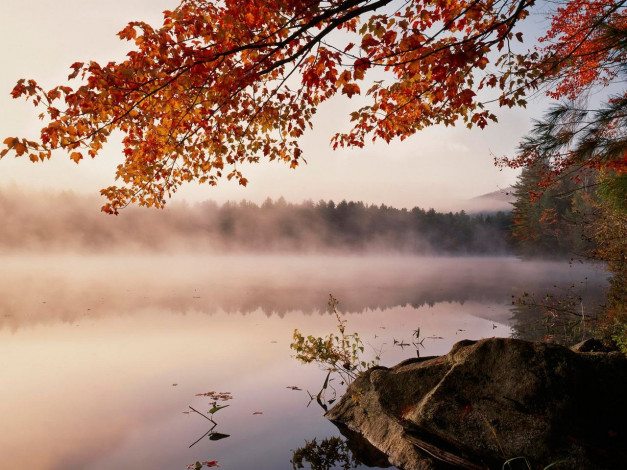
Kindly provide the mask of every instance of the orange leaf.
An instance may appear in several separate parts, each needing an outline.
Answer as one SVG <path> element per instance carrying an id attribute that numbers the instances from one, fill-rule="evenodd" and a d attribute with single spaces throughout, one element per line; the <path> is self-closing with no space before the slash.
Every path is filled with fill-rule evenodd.
<path id="1" fill-rule="evenodd" d="M 81 159 L 83 159 L 83 156 L 81 152 L 72 152 L 70 156 L 70 160 L 71 159 L 76 163 L 78 164 Z"/>
<path id="2" fill-rule="evenodd" d="M 20 156 L 27 152 L 27 147 L 20 142 L 18 141 L 13 147 L 18 157 L 19 156 Z"/>
<path id="3" fill-rule="evenodd" d="M 11 148 L 15 146 L 19 141 L 19 138 L 9 137 L 3 141 L 3 143 Z"/>
<path id="4" fill-rule="evenodd" d="M 360 89 L 358 85 L 356 84 L 345 84 L 342 89 L 342 94 L 346 94 L 350 99 L 354 94 L 358 94 L 360 93 Z"/>

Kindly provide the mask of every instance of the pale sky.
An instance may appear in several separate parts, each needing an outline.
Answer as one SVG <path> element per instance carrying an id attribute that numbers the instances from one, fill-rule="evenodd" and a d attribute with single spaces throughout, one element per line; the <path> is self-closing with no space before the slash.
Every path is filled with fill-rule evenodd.
<path id="1" fill-rule="evenodd" d="M 501 171 L 495 168 L 492 155 L 512 155 L 521 136 L 531 128 L 531 117 L 539 117 L 545 103 L 532 103 L 529 109 L 501 110 L 497 112 L 499 123 L 489 125 L 486 130 L 436 127 L 425 130 L 403 142 L 379 143 L 360 150 L 332 151 L 329 142 L 334 132 L 347 126 L 349 113 L 356 108 L 356 103 L 341 97 L 328 103 L 319 111 L 312 131 L 305 135 L 302 142 L 307 163 L 292 171 L 283 163 L 265 162 L 244 169 L 250 184 L 245 189 L 225 180 L 217 186 L 190 184 L 175 195 L 175 199 L 193 201 L 211 199 L 219 202 L 246 199 L 256 202 L 283 196 L 289 201 L 300 202 L 306 199 L 360 200 L 372 204 L 384 204 L 400 207 L 432 207 L 439 210 L 455 210 L 463 208 L 463 201 L 479 195 L 507 187 L 515 182 L 517 172 L 511 170 Z M 75 61 L 97 60 L 102 63 L 123 58 L 131 44 L 119 40 L 116 33 L 132 20 L 144 20 L 154 25 L 161 24 L 162 11 L 176 7 L 177 0 L 23 0 L 19 2 L 2 1 L 0 5 L 0 17 L 4 19 L 0 34 L 1 53 L 0 92 L 0 141 L 9 136 L 36 138 L 40 127 L 39 110 L 23 100 L 13 100 L 9 94 L 18 78 L 33 78 L 46 89 L 60 84 L 70 72 L 69 67 Z M 59 152 L 50 162 L 33 164 L 26 158 L 15 159 L 11 154 L 0 161 L 0 188 L 14 185 L 20 188 L 53 189 L 95 194 L 103 187 L 113 184 L 114 169 L 121 160 L 121 146 L 112 141 L 97 159 L 74 164 L 65 153 Z"/>

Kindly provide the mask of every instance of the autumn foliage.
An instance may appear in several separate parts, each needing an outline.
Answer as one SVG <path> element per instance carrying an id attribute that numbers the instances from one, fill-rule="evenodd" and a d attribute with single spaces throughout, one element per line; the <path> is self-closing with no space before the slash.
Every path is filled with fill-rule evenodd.
<path id="1" fill-rule="evenodd" d="M 116 170 L 120 185 L 101 190 L 110 201 L 103 209 L 114 214 L 130 202 L 159 206 L 184 182 L 197 181 L 215 185 L 223 175 L 246 186 L 240 163 L 264 159 L 284 161 L 295 168 L 303 158 L 298 139 L 312 125 L 312 117 L 321 103 L 335 95 L 361 96 L 360 107 L 350 114 L 352 129 L 333 138 L 333 146 L 363 146 L 368 139 L 403 139 L 428 125 L 461 123 L 482 127 L 495 117 L 478 96 L 481 89 L 497 91 L 494 97 L 504 106 L 524 105 L 525 81 L 537 55 L 515 55 L 510 42 L 522 41 L 522 35 L 513 28 L 526 16 L 531 0 L 419 0 L 411 1 L 375 0 L 322 1 L 284 0 L 227 0 L 223 2 L 183 0 L 175 10 L 164 12 L 164 23 L 159 29 L 142 22 L 132 22 L 118 34 L 135 45 L 122 63 L 73 63 L 68 79 L 76 86 L 57 86 L 47 91 L 33 80 L 20 80 L 12 93 L 15 98 L 25 97 L 43 110 L 40 116 L 46 122 L 37 141 L 14 137 L 6 138 L 2 157 L 10 150 L 36 161 L 47 160 L 55 149 L 64 149 L 75 162 L 98 155 L 114 131 L 122 132 L 125 162 Z"/>
<path id="2" fill-rule="evenodd" d="M 568 2 L 558 9 L 552 20 L 551 28 L 540 41 L 544 46 L 543 51 L 549 72 L 549 79 L 555 82 L 555 89 L 548 92 L 549 96 L 558 99 L 565 98 L 575 100 L 591 86 L 598 84 L 607 85 L 617 77 L 627 60 L 627 50 L 624 44 L 624 36 L 627 25 L 627 19 L 624 13 L 624 2 L 609 0 L 596 0 L 586 1 L 578 0 Z"/>
<path id="3" fill-rule="evenodd" d="M 124 161 L 117 169 L 118 185 L 101 190 L 109 201 L 103 210 L 114 213 L 131 202 L 159 207 L 184 182 L 195 181 L 215 185 L 223 175 L 246 186 L 240 163 L 264 160 L 284 161 L 294 168 L 304 159 L 298 140 L 310 126 L 318 106 L 333 96 L 361 97 L 350 117 L 351 129 L 333 136 L 333 146 L 361 147 L 369 140 L 404 139 L 426 126 L 463 124 L 482 128 L 497 119 L 486 103 L 504 106 L 525 106 L 525 95 L 542 86 L 555 99 L 573 99 L 596 85 L 608 85 L 621 72 L 626 60 L 624 0 L 567 0 L 554 11 L 551 26 L 537 49 L 516 53 L 516 44 L 524 39 L 517 27 L 534 5 L 534 0 L 349 0 L 345 1 L 263 0 L 183 0 L 176 9 L 164 12 L 164 24 L 157 28 L 142 22 L 131 22 L 118 35 L 135 45 L 122 63 L 73 63 L 68 79 L 74 86 L 58 86 L 46 91 L 35 80 L 20 80 L 12 93 L 15 98 L 25 97 L 41 108 L 45 123 L 38 140 L 8 137 L 0 157 L 11 151 L 39 162 L 50 158 L 55 149 L 64 149 L 75 162 L 98 155 L 113 132 L 122 132 Z M 578 159 L 585 165 L 625 170 L 625 152 L 597 152 L 580 159 L 572 149 L 574 140 L 613 139 L 622 132 L 621 110 L 627 96 L 615 99 L 615 114 L 595 118 L 603 122 L 581 139 L 579 130 L 561 139 L 562 147 L 552 147 L 552 170 L 558 173 Z M 532 166 L 546 155 L 546 149 L 527 145 L 518 157 L 503 163 L 512 166 Z M 546 135 L 559 134 L 566 124 L 583 120 L 571 114 L 561 115 Z"/>
<path id="4" fill-rule="evenodd" d="M 613 94 L 602 103 L 593 95 L 604 87 L 624 83 L 627 60 L 627 17 L 625 13 L 625 1 L 607 0 L 571 0 L 563 4 L 553 16 L 550 29 L 540 40 L 540 60 L 536 67 L 542 69 L 542 74 L 536 81 L 535 86 L 542 85 L 549 96 L 562 102 L 552 107 L 541 121 L 537 122 L 531 134 L 522 141 L 520 154 L 515 158 L 503 161 L 507 166 L 533 168 L 546 161 L 544 185 L 567 174 L 577 178 L 576 171 L 585 167 L 620 174 L 627 174 L 627 117 L 624 112 L 627 105 L 627 90 L 612 88 Z"/>

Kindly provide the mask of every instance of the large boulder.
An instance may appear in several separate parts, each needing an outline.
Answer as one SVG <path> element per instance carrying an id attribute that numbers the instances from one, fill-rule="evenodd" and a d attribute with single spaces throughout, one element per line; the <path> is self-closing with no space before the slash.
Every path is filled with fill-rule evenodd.
<path id="1" fill-rule="evenodd" d="M 378 367 L 370 369 L 355 380 L 342 398 L 326 415 L 331 420 L 359 433 L 387 456 L 392 464 L 403 469 L 428 469 L 457 467 L 471 469 L 502 468 L 503 462 L 514 457 L 524 457 L 534 469 L 560 461 L 553 469 L 627 469 L 627 358 L 618 352 L 582 352 L 555 345 L 500 338 L 478 341 L 461 341 L 446 356 L 406 360 L 392 368 Z"/>

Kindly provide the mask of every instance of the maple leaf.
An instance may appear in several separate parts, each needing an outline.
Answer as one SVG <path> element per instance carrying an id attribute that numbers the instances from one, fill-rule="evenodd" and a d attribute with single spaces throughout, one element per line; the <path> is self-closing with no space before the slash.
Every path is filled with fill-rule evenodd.
<path id="1" fill-rule="evenodd" d="M 118 33 L 118 36 L 122 39 L 130 40 L 136 38 L 137 34 L 133 23 L 131 23 Z"/>
<path id="2" fill-rule="evenodd" d="M 355 61 L 354 66 L 354 75 L 355 79 L 364 79 L 365 71 L 371 67 L 371 62 L 366 58 L 360 58 Z"/>
<path id="3" fill-rule="evenodd" d="M 9 149 L 13 148 L 18 142 L 19 144 L 19 139 L 14 137 L 6 137 L 3 142 L 8 148 Z"/>
<path id="4" fill-rule="evenodd" d="M 362 49 L 367 50 L 365 49 L 371 48 L 379 44 L 379 40 L 378 42 L 371 34 L 366 34 L 362 39 L 361 45 Z"/>
<path id="5" fill-rule="evenodd" d="M 358 85 L 356 84 L 345 84 L 342 88 L 342 94 L 346 94 L 350 99 L 353 95 L 360 93 L 360 89 Z"/>
<path id="6" fill-rule="evenodd" d="M 81 152 L 72 152 L 70 156 L 70 160 L 71 159 L 76 163 L 78 164 L 81 159 L 83 159 L 83 154 L 82 156 Z"/>

